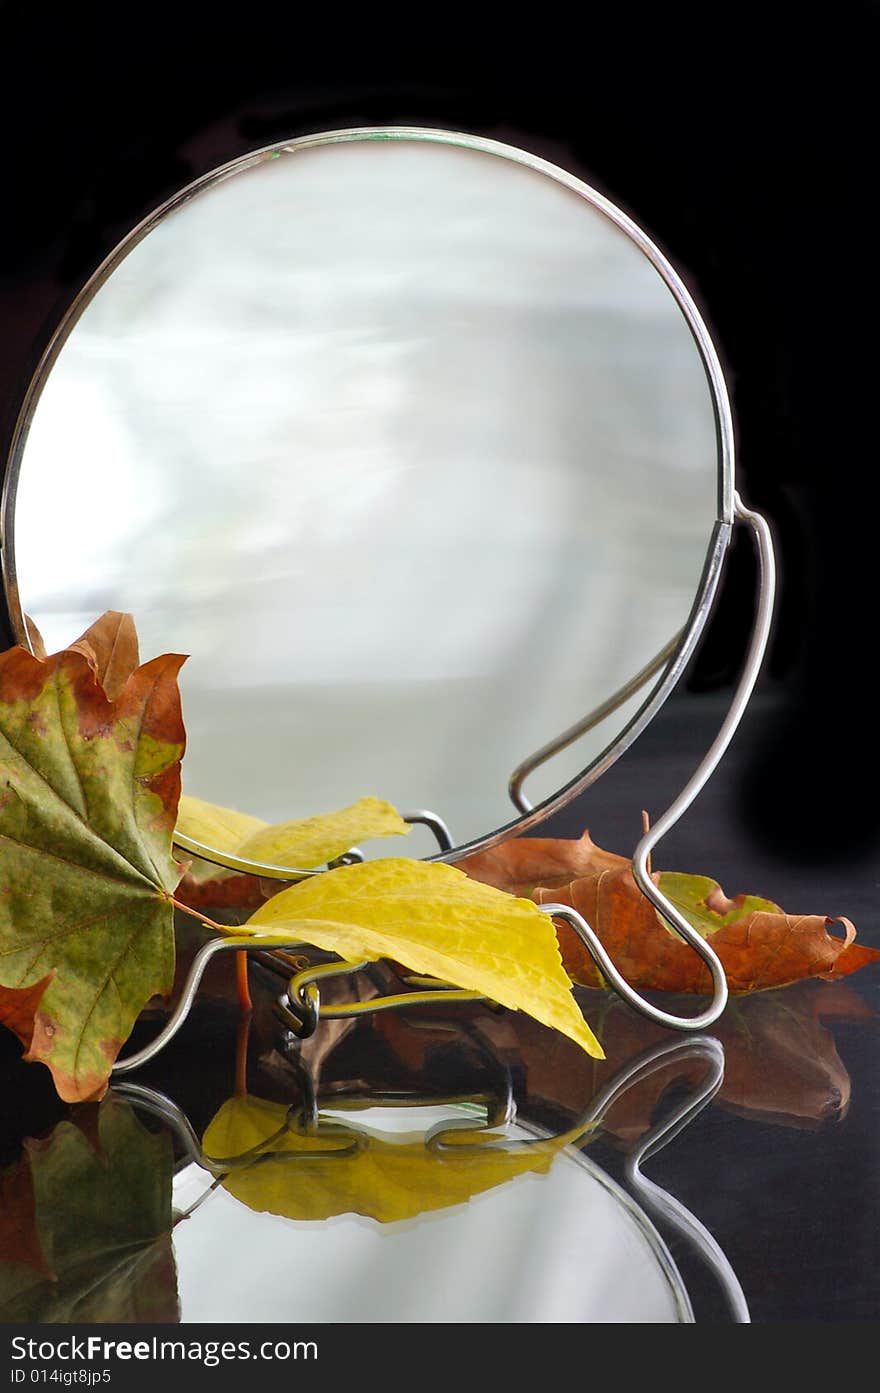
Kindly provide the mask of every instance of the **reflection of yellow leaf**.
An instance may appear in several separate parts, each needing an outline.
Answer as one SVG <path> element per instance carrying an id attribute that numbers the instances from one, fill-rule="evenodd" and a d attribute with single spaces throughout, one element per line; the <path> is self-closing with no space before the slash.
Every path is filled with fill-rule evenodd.
<path id="1" fill-rule="evenodd" d="M 454 1143 L 441 1150 L 428 1150 L 423 1132 L 380 1134 L 358 1123 L 357 1129 L 367 1144 L 355 1153 L 330 1157 L 308 1154 L 346 1145 L 346 1134 L 313 1136 L 287 1131 L 267 1149 L 271 1157 L 225 1175 L 223 1186 L 248 1208 L 298 1220 L 318 1220 L 353 1212 L 387 1224 L 466 1202 L 472 1196 L 498 1186 L 524 1172 L 546 1173 L 559 1150 L 582 1134 L 581 1130 L 507 1150 L 495 1136 L 483 1132 L 453 1131 Z M 284 1127 L 288 1106 L 248 1096 L 227 1100 L 208 1127 L 203 1138 L 203 1149 L 211 1158 L 231 1158 L 261 1144 Z"/>
<path id="2" fill-rule="evenodd" d="M 410 828 L 389 803 L 371 797 L 363 798 L 341 810 L 273 825 L 254 817 L 185 794 L 180 800 L 176 831 L 205 847 L 261 863 L 307 869 L 318 866 L 343 854 L 359 841 L 408 833 Z"/>
<path id="3" fill-rule="evenodd" d="M 284 890 L 261 906 L 239 933 L 258 928 L 291 935 L 350 960 L 389 958 L 413 970 L 479 993 L 510 1009 L 521 1009 L 571 1038 L 594 1057 L 603 1057 L 601 1047 L 583 1018 L 571 992 L 571 983 L 563 969 L 553 922 L 532 903 L 472 880 L 450 865 L 401 859 L 386 859 L 337 869 Z"/>

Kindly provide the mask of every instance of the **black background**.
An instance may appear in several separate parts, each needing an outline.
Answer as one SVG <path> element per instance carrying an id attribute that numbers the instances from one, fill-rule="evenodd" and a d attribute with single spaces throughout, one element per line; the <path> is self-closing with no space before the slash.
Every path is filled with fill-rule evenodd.
<path id="1" fill-rule="evenodd" d="M 763 682 L 774 698 L 751 728 L 734 794 L 740 825 L 789 866 L 826 861 L 872 875 L 880 821 L 874 663 L 876 454 L 873 434 L 876 259 L 870 220 L 875 175 L 877 6 L 848 1 L 812 19 L 801 6 L 647 6 L 547 7 L 487 14 L 454 8 L 306 18 L 284 5 L 123 7 L 7 4 L 2 8 L 3 217 L 0 221 L 0 407 L 5 441 L 35 360 L 61 310 L 104 255 L 156 203 L 210 167 L 274 140 L 329 127 L 387 122 L 458 127 L 526 146 L 578 171 L 635 215 L 681 269 L 705 312 L 728 373 L 739 432 L 739 483 L 746 500 L 770 518 L 781 554 L 782 584 L 773 645 Z M 753 566 L 747 537 L 735 544 L 716 615 L 686 686 L 693 696 L 729 688 L 743 653 L 753 602 Z"/>
<path id="2" fill-rule="evenodd" d="M 29 375 L 58 316 L 102 257 L 158 202 L 205 171 L 248 150 L 312 130 L 384 122 L 461 128 L 525 146 L 577 171 L 634 215 L 680 268 L 705 313 L 726 368 L 738 424 L 740 491 L 772 521 L 783 579 L 774 638 L 759 695 L 726 763 L 682 833 L 680 865 L 720 876 L 728 888 L 772 895 L 794 910 L 852 914 L 863 941 L 880 944 L 876 619 L 878 461 L 875 441 L 877 280 L 875 239 L 877 6 L 846 1 L 810 14 L 801 5 L 649 6 L 640 0 L 611 13 L 605 5 L 511 8 L 489 17 L 470 8 L 378 10 L 355 21 L 342 10 L 316 22 L 282 5 L 142 7 L 8 5 L 1 7 L 0 423 L 6 444 Z M 855 1083 L 847 1131 L 828 1131 L 802 1158 L 799 1188 L 789 1184 L 796 1140 L 769 1128 L 762 1148 L 749 1133 L 726 1183 L 757 1195 L 774 1160 L 791 1211 L 768 1245 L 726 1228 L 728 1207 L 715 1182 L 732 1136 L 716 1134 L 695 1161 L 695 1208 L 728 1246 L 749 1292 L 765 1290 L 761 1318 L 825 1319 L 828 1290 L 840 1290 L 832 1318 L 873 1313 L 873 1268 L 862 1258 L 839 1286 L 837 1269 L 876 1222 L 876 1046 L 844 1038 L 840 1044 Z M 637 839 L 631 809 L 671 798 L 710 737 L 742 658 L 753 608 L 754 569 L 745 537 L 733 548 L 713 621 L 683 692 L 589 798 L 591 825 L 622 852 Z M 564 830 L 580 831 L 574 809 Z M 810 1196 L 808 1217 L 794 1191 Z"/>

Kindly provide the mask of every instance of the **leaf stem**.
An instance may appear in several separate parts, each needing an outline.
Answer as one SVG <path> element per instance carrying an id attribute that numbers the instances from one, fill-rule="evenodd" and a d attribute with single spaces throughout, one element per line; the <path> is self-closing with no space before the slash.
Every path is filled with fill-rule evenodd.
<path id="1" fill-rule="evenodd" d="M 236 975 L 239 1005 L 242 1011 L 248 1013 L 252 1011 L 252 1001 L 249 988 L 248 973 L 248 956 L 246 951 L 242 950 L 235 953 L 236 965 Z"/>
<path id="2" fill-rule="evenodd" d="M 249 1040 L 252 1016 L 246 1013 L 240 1020 L 237 1033 L 236 1044 L 235 1077 L 235 1097 L 247 1096 L 247 1069 Z M 246 955 L 237 953 L 236 958 Z"/>
<path id="3" fill-rule="evenodd" d="M 176 899 L 172 894 L 168 898 L 173 907 L 196 919 L 204 925 L 225 935 L 229 935 L 235 931 L 232 926 L 220 924 L 209 917 L 202 911 L 194 908 Z"/>

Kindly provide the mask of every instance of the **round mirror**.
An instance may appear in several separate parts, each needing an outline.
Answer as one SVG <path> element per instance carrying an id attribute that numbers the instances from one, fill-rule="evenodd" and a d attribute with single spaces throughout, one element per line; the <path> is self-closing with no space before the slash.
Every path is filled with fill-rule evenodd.
<path id="1" fill-rule="evenodd" d="M 192 1162 L 174 1180 L 174 1207 L 190 1216 L 173 1231 L 182 1321 L 416 1322 L 691 1323 L 694 1318 L 690 1298 L 667 1246 L 646 1213 L 592 1160 L 571 1146 L 528 1169 L 528 1151 L 522 1152 L 521 1174 L 504 1179 L 503 1152 L 492 1182 L 478 1191 L 476 1175 L 459 1195 L 447 1179 L 447 1193 L 418 1178 L 418 1143 L 400 1151 L 389 1205 L 381 1189 L 389 1182 L 381 1164 L 373 1176 L 373 1193 L 357 1195 L 357 1166 L 331 1158 L 310 1171 L 281 1159 L 235 1174 L 221 1185 Z M 337 1124 L 348 1120 L 389 1147 L 405 1128 L 450 1122 L 450 1109 L 409 1110 L 373 1108 L 351 1114 L 333 1111 Z M 536 1137 L 526 1125 L 507 1130 L 507 1139 L 526 1148 Z M 230 1251 L 247 1281 L 228 1281 Z M 408 1200 L 413 1213 L 397 1219 L 388 1211 Z M 476 1152 L 471 1166 L 492 1161 Z"/>
<path id="2" fill-rule="evenodd" d="M 191 653 L 181 678 L 188 737 L 184 791 L 273 821 L 311 815 L 375 794 L 407 813 L 430 808 L 448 823 L 455 847 L 489 844 L 530 805 L 524 826 L 589 784 L 644 726 L 680 674 L 710 605 L 732 517 L 731 423 L 723 382 L 709 337 L 677 274 L 627 216 L 570 174 L 517 149 L 439 130 L 332 131 L 246 156 L 187 187 L 127 237 L 77 298 L 44 357 L 20 415 L 7 474 L 3 552 L 8 609 L 20 642 L 29 616 L 53 652 L 109 608 L 134 613 L 144 653 Z M 524 759 L 573 728 L 580 735 L 530 776 L 529 795 L 512 808 L 507 782 Z M 412 855 L 437 853 L 424 827 L 409 839 Z"/>

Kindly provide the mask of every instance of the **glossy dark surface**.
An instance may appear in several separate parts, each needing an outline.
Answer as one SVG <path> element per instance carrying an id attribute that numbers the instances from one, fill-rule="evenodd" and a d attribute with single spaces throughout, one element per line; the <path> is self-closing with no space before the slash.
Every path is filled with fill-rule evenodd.
<path id="1" fill-rule="evenodd" d="M 167 1054 L 125 1081 L 171 1098 L 210 1152 L 218 1113 L 243 1106 L 277 1123 L 308 1092 L 297 1057 L 317 1081 L 322 1115 L 330 1120 L 333 1102 L 431 1103 L 452 1120 L 470 1098 L 473 1126 L 482 1127 L 485 1108 L 502 1113 L 509 1092 L 516 1103 L 520 1139 L 571 1134 L 593 1167 L 563 1196 L 556 1179 L 571 1165 L 545 1141 L 540 1163 L 508 1176 L 483 1149 L 459 1187 L 438 1178 L 422 1137 L 426 1115 L 414 1111 L 403 1123 L 416 1139 L 392 1186 L 370 1174 L 359 1188 L 339 1162 L 263 1174 L 264 1189 L 248 1193 L 240 1178 L 172 1231 L 172 1174 L 191 1162 L 181 1131 L 127 1100 L 68 1110 L 54 1100 L 44 1071 L 20 1065 L 12 1036 L 2 1038 L 2 1219 L 0 1229 L 0 1307 L 4 1319 L 169 1320 L 183 1319 L 226 1319 L 229 1291 L 255 1289 L 255 1274 L 274 1265 L 292 1319 L 307 1303 L 296 1295 L 307 1245 L 333 1244 L 345 1271 L 317 1319 L 431 1319 L 416 1302 L 407 1316 L 404 1297 L 438 1279 L 435 1320 L 673 1319 L 675 1298 L 634 1311 L 632 1287 L 652 1266 L 663 1276 L 662 1245 L 640 1239 L 626 1255 L 576 1226 L 592 1213 L 599 1171 L 633 1193 L 628 1161 L 653 1129 L 700 1100 L 715 1057 L 642 1021 L 610 997 L 586 992 L 581 999 L 608 1057 L 600 1064 L 522 1015 L 451 1007 L 330 1024 L 290 1058 L 270 1007 L 279 982 L 259 966 L 251 968 L 257 1006 L 247 1038 L 240 1027 L 229 963 L 214 970 L 192 1019 Z M 639 1235 L 657 1226 L 698 1321 L 731 1321 L 741 1292 L 754 1322 L 876 1318 L 880 1195 L 876 1166 L 880 1103 L 877 1068 L 880 971 L 870 967 L 845 983 L 810 982 L 734 1002 L 714 1033 L 724 1050 L 724 1080 L 675 1137 L 644 1160 L 643 1173 L 680 1204 L 670 1223 L 670 1203 L 635 1186 Z M 742 888 L 773 897 L 792 910 L 849 914 L 866 943 L 878 942 L 873 885 L 841 869 L 787 865 L 739 831 L 737 786 L 742 774 L 735 754 L 663 852 L 663 865 L 715 873 L 731 894 Z M 680 699 L 559 832 L 591 829 L 597 840 L 625 849 L 643 803 L 659 810 L 676 789 L 718 714 L 711 703 Z M 229 1233 L 228 1266 L 191 1317 L 194 1234 L 202 1232 L 221 1256 Z M 629 1082 L 582 1138 L 577 1133 L 607 1085 L 628 1075 L 660 1045 L 670 1051 Z M 466 1316 L 448 1294 L 481 1263 L 489 1274 Z M 379 1268 L 361 1264 L 367 1251 L 383 1253 L 390 1300 L 381 1306 Z M 738 744 L 742 752 L 765 715 L 766 696 L 752 710 Z M 334 1149 L 351 1138 L 323 1122 L 321 1140 Z M 205 1170 L 187 1200 L 208 1192 L 213 1176 Z M 273 1220 L 247 1206 L 256 1203 L 289 1216 Z M 241 1297 L 238 1319 L 260 1319 Z M 135 1038 L 142 1044 L 156 1026 L 144 1021 Z M 555 1282 L 560 1295 L 555 1310 L 545 1300 Z M 499 1272 L 509 1285 L 493 1304 Z M 350 1110 L 344 1126 L 364 1126 Z M 444 1232 L 458 1245 L 444 1251 Z"/>

